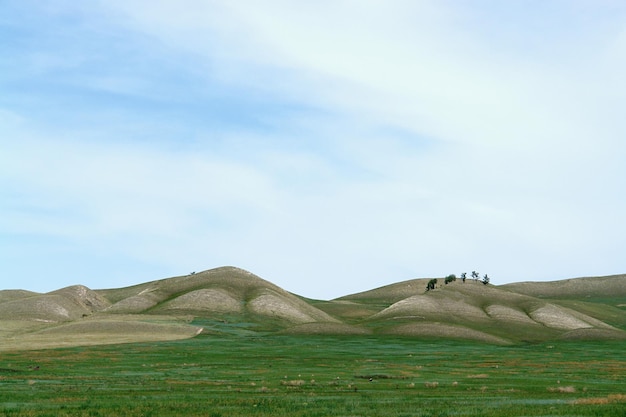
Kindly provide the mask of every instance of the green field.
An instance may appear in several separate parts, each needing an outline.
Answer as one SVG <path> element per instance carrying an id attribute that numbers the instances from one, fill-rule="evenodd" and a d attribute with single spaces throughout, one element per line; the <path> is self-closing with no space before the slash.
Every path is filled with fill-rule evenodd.
<path id="1" fill-rule="evenodd" d="M 365 336 L 333 337 L 329 336 L 233 335 L 203 335 L 183 341 L 84 347 L 0 353 L 0 416 L 324 416 L 626 416 L 626 341 L 589 342 L 560 342 L 506 347 L 464 342 Z"/>

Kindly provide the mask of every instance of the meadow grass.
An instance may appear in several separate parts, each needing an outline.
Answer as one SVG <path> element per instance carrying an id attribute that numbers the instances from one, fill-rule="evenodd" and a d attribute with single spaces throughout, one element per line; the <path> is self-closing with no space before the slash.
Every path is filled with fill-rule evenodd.
<path id="1" fill-rule="evenodd" d="M 0 353 L 0 416 L 260 416 L 511 416 L 623 416 L 626 409 L 626 373 L 625 342 L 566 342 L 505 347 L 462 342 L 367 336 L 302 336 L 244 335 L 202 335 L 193 339 L 178 341 Z"/>

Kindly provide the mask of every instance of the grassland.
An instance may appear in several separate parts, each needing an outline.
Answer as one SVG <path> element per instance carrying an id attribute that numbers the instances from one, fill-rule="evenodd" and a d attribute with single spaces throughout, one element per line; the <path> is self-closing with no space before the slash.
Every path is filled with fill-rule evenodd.
<path id="1" fill-rule="evenodd" d="M 626 416 L 626 275 L 575 279 L 549 283 L 523 283 L 500 286 L 456 282 L 425 292 L 425 279 L 405 281 L 333 300 L 313 300 L 292 294 L 246 271 L 230 266 L 188 275 L 163 279 L 125 288 L 97 290 L 78 285 L 43 294 L 20 290 L 0 290 L 0 416 L 295 416 L 518 416 Z"/>
<path id="2" fill-rule="evenodd" d="M 250 330 L 253 325 L 242 323 L 238 327 L 228 326 L 230 333 L 206 334 L 187 340 L 10 352 L 0 352 L 0 416 L 214 416 L 499 416 L 623 416 L 626 409 L 626 341 L 558 342 L 505 346 L 465 342 L 368 335 L 328 336 L 262 334 Z M 204 320 L 193 324 L 217 331 L 223 323 Z"/>

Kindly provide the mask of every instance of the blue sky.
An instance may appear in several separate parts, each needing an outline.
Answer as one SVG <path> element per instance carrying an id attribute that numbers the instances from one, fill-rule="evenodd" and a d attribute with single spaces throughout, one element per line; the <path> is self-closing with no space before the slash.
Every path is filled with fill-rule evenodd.
<path id="1" fill-rule="evenodd" d="M 320 1 L 316 2 L 262 1 L 54 1 L 0 1 L 0 287 L 44 292 L 79 283 L 95 289 L 119 287 L 224 265 L 240 266 L 297 294 L 327 299 L 403 280 L 476 270 L 489 274 L 494 283 L 625 273 L 626 214 L 626 7 L 622 1 Z"/>

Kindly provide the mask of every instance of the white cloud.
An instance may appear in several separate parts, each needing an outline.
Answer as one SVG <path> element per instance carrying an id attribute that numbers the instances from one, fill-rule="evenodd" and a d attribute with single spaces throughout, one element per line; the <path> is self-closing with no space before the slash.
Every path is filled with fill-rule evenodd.
<path id="1" fill-rule="evenodd" d="M 100 10 L 80 10 L 85 20 L 97 15 L 128 36 L 128 48 L 157 61 L 184 58 L 180 70 L 204 85 L 180 84 L 184 90 L 162 98 L 155 83 L 168 77 L 141 78 L 146 68 L 79 74 L 75 86 L 117 93 L 129 91 L 143 100 L 165 102 L 215 86 L 232 94 L 259 99 L 259 106 L 292 106 L 289 112 L 228 115 L 236 120 L 227 126 L 187 125 L 187 118 L 152 119 L 140 109 L 126 108 L 106 119 L 111 124 L 56 126 L 52 132 L 35 116 L 9 109 L 0 114 L 0 122 L 11 127 L 0 168 L 13 198 L 2 219 L 4 230 L 53 236 L 181 271 L 230 263 L 246 268 L 302 295 L 328 297 L 365 289 L 394 280 L 479 269 L 490 274 L 496 282 L 622 272 L 620 257 L 613 248 L 623 246 L 626 227 L 621 219 L 626 204 L 623 199 L 626 122 L 621 114 L 626 95 L 620 76 L 624 71 L 624 31 L 599 11 L 587 24 L 575 6 L 558 5 L 571 20 L 561 26 L 549 12 L 510 13 L 481 4 L 468 10 L 453 2 L 214 2 L 122 1 L 101 3 Z M 219 105 L 198 93 L 198 99 L 167 116 L 190 111 L 209 114 Z M 264 130 L 237 123 L 236 118 L 262 118 Z"/>
<path id="2" fill-rule="evenodd" d="M 498 147 L 554 151 L 573 141 L 583 147 L 588 142 L 580 133 L 598 132 L 595 118 L 598 94 L 614 88 L 607 80 L 593 78 L 599 73 L 613 71 L 612 59 L 604 55 L 620 43 L 613 33 L 593 38 L 594 44 L 581 45 L 581 51 L 571 47 L 566 25 L 561 33 L 555 29 L 544 38 L 542 47 L 555 53 L 537 55 L 534 49 L 516 48 L 513 54 L 506 49 L 515 46 L 513 39 L 536 36 L 517 26 L 517 34 L 496 21 L 483 20 L 480 14 L 438 2 L 422 2 L 415 6 L 412 2 L 335 2 L 311 5 L 287 2 L 192 2 L 186 4 L 163 2 L 148 12 L 141 3 L 124 3 L 120 6 L 145 31 L 179 47 L 189 49 L 235 82 L 260 88 L 278 88 L 283 95 L 293 95 L 351 115 L 362 123 L 400 126 L 420 134 L 443 140 Z M 571 34 L 576 41 L 601 25 L 595 23 L 587 29 L 570 24 L 579 32 Z M 483 34 L 475 29 L 481 24 L 492 29 Z M 498 39 L 500 35 L 513 43 L 508 44 Z M 538 23 L 544 31 L 549 22 Z"/>

